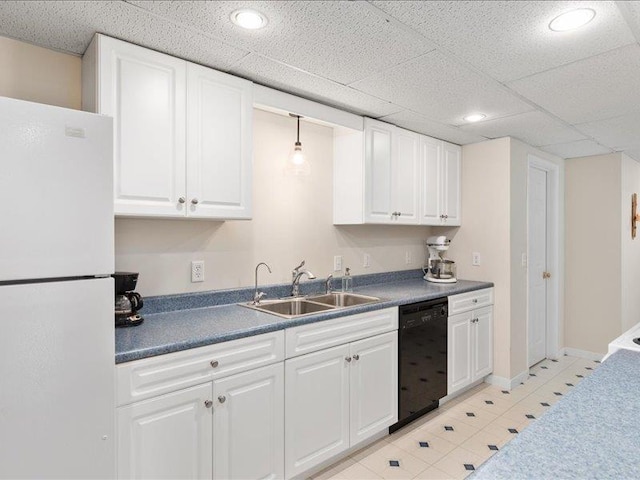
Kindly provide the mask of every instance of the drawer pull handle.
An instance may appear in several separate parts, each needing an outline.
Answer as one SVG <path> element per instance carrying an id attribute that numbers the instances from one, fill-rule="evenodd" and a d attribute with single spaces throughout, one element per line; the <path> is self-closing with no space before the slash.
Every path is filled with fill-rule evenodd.
<path id="1" fill-rule="evenodd" d="M 351 362 L 352 361 L 352 357 L 347 356 L 346 358 L 345 356 L 345 360 L 348 362 Z"/>
<path id="2" fill-rule="evenodd" d="M 360 358 L 358 354 L 354 354 L 353 357 L 353 359 L 357 361 Z"/>
<path id="3" fill-rule="evenodd" d="M 218 367 L 219 363 L 219 362 L 214 360 L 210 362 L 211 367 L 214 368 Z"/>
<path id="4" fill-rule="evenodd" d="M 475 304 L 477 304 L 478 303 L 478 299 L 474 299 L 471 301 Z"/>
<path id="5" fill-rule="evenodd" d="M 209 400 L 206 400 L 204 403 L 205 407 L 207 408 L 211 408 L 213 404 L 213 401 Z"/>
<path id="6" fill-rule="evenodd" d="M 218 401 L 222 404 L 223 403 L 225 403 L 226 399 L 226 397 L 221 395 L 221 396 L 218 397 Z"/>

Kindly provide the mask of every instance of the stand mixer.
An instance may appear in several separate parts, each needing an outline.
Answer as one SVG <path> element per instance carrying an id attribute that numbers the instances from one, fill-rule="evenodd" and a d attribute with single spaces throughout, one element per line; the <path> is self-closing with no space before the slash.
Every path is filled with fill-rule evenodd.
<path id="1" fill-rule="evenodd" d="M 457 282 L 456 273 L 456 266 L 454 261 L 445 258 L 444 255 L 450 245 L 450 240 L 443 236 L 433 236 L 427 238 L 427 245 L 429 253 L 429 257 L 426 266 L 423 270 L 425 273 L 424 279 L 430 282 L 439 283 L 453 283 Z"/>

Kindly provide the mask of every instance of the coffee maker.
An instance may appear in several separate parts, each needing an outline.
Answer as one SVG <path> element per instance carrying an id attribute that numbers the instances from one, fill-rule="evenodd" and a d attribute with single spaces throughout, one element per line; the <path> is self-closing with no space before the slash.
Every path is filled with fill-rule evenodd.
<path id="1" fill-rule="evenodd" d="M 143 306 L 143 300 L 140 294 L 134 291 L 137 283 L 138 273 L 128 272 L 117 272 L 112 275 L 115 280 L 115 327 L 127 327 L 139 325 L 144 321 L 143 317 L 137 313 Z"/>
<path id="2" fill-rule="evenodd" d="M 429 253 L 429 257 L 427 261 L 427 265 L 423 270 L 425 274 L 424 279 L 430 282 L 439 283 L 453 283 L 457 282 L 456 273 L 456 266 L 454 261 L 449 259 L 445 258 L 445 252 L 449 249 L 450 241 L 446 236 L 432 236 L 427 239 L 427 245 Z"/>

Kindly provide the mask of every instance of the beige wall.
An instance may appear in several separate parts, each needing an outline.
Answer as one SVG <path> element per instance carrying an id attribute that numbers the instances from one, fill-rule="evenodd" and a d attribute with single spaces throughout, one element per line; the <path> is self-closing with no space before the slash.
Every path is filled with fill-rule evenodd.
<path id="1" fill-rule="evenodd" d="M 605 353 L 609 342 L 621 333 L 621 224 L 621 154 L 604 155 L 578 158 L 566 160 L 566 272 L 565 343 L 567 347 L 595 353 Z"/>
<path id="2" fill-rule="evenodd" d="M 462 147 L 462 226 L 447 233 L 453 237 L 449 256 L 457 262 L 458 277 L 465 279 L 491 281 L 495 283 L 494 326 L 494 375 L 510 379 L 510 348 L 511 326 L 510 270 L 508 258 L 510 250 L 510 211 L 509 206 L 510 166 L 510 138 L 503 138 Z M 472 252 L 480 252 L 482 261 L 480 266 L 472 266 Z"/>
<path id="3" fill-rule="evenodd" d="M 81 109 L 81 58 L 75 56 L 54 51 L 4 37 L 0 37 L 0 96 L 4 96 L 42 103 L 77 109 Z"/>
<path id="4" fill-rule="evenodd" d="M 620 213 L 621 219 L 621 279 L 622 306 L 621 331 L 625 331 L 640 322 L 640 228 L 636 239 L 632 239 L 631 232 L 631 200 L 633 193 L 640 194 L 640 163 L 621 153 L 621 178 L 622 188 Z"/>
<path id="5" fill-rule="evenodd" d="M 393 226 L 350 226 L 336 227 L 332 225 L 332 162 L 333 132 L 331 128 L 305 122 L 301 125 L 301 141 L 313 168 L 309 177 L 293 177 L 285 175 L 283 166 L 295 140 L 295 120 L 255 109 L 254 116 L 254 220 L 221 222 L 201 221 L 116 219 L 116 269 L 140 271 L 139 291 L 144 295 L 154 295 L 228 288 L 254 285 L 254 266 L 261 261 L 269 262 L 274 274 L 261 272 L 260 283 L 290 282 L 290 270 L 305 258 L 308 269 L 321 279 L 333 272 L 333 255 L 343 255 L 343 265 L 351 267 L 354 274 L 418 268 L 423 265 L 426 253 L 424 242 L 430 231 L 429 227 Z M 190 283 L 190 264 L 191 260 L 205 260 L 206 282 Z M 364 252 L 371 254 L 371 268 L 363 269 L 362 264 Z M 413 261 L 409 266 L 405 262 L 405 251 L 410 251 Z"/>

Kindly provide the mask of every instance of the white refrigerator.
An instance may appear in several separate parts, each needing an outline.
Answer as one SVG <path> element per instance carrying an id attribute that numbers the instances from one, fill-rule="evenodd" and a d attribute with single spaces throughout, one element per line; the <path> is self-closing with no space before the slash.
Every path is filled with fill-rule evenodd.
<path id="1" fill-rule="evenodd" d="M 113 279 L 108 276 L 114 271 L 112 120 L 108 117 L 0 97 L 0 478 L 115 478 L 114 307 Z"/>

